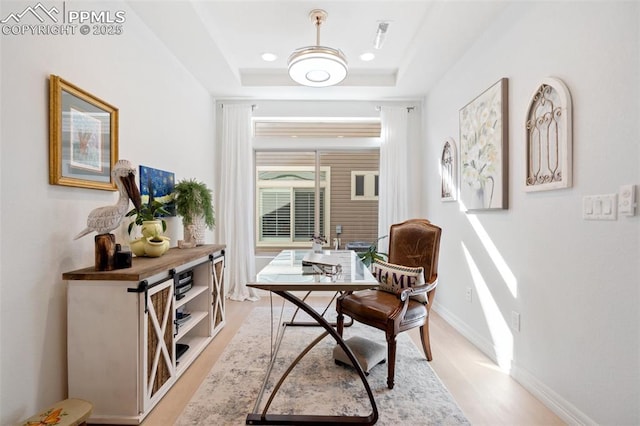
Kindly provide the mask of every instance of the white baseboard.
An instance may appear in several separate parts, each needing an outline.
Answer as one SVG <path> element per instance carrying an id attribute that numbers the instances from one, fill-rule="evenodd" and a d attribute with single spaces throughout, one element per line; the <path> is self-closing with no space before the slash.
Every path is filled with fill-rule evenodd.
<path id="1" fill-rule="evenodd" d="M 517 360 L 512 360 L 509 372 L 510 376 L 543 403 L 547 407 L 562 419 L 570 425 L 597 425 L 597 423 L 536 378 L 531 374 L 517 365 Z M 499 364 L 497 357 L 499 352 L 493 344 L 475 331 L 459 318 L 441 305 L 435 302 L 432 309 L 450 325 L 488 357 L 497 364 Z"/>
<path id="2" fill-rule="evenodd" d="M 565 422 L 570 425 L 597 425 L 597 423 L 586 415 L 547 386 L 535 378 L 532 374 L 521 368 L 515 362 L 512 363 L 511 376 Z"/>
<path id="3" fill-rule="evenodd" d="M 449 324 L 481 351 L 498 365 L 497 355 L 498 351 L 494 344 L 477 333 L 464 322 L 451 312 L 436 302 L 435 302 L 432 308 L 437 313 Z"/>

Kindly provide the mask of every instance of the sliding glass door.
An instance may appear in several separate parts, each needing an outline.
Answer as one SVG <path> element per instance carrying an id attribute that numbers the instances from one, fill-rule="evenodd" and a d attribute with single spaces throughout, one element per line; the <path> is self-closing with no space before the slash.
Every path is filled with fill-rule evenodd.
<path id="1" fill-rule="evenodd" d="M 258 252 L 273 251 L 277 249 L 310 247 L 310 240 L 313 235 L 320 234 L 327 240 L 326 248 L 344 248 L 349 242 L 360 241 L 370 242 L 377 238 L 377 215 L 378 211 L 377 186 L 379 155 L 378 149 L 345 151 L 341 150 L 327 151 L 255 151 L 256 198 L 255 202 L 256 212 L 255 216 L 256 248 Z"/>

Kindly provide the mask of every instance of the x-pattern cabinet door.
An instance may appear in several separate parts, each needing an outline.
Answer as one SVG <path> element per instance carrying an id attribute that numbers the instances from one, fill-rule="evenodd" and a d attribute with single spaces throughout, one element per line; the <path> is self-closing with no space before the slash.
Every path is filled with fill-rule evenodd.
<path id="1" fill-rule="evenodd" d="M 171 277 L 166 280 L 150 288 L 146 292 L 141 294 L 145 308 L 143 312 L 141 329 L 146 339 L 141 339 L 142 347 L 142 353 L 143 395 L 143 407 L 149 407 L 154 405 L 155 399 L 159 399 L 171 386 L 175 376 L 175 359 L 173 339 L 174 327 L 174 282 Z"/>
<path id="2" fill-rule="evenodd" d="M 213 264 L 213 289 L 212 293 L 213 297 L 213 313 L 212 317 L 213 325 L 213 332 L 214 336 L 225 324 L 225 304 L 224 281 L 225 259 L 224 253 L 217 257 L 214 257 Z"/>

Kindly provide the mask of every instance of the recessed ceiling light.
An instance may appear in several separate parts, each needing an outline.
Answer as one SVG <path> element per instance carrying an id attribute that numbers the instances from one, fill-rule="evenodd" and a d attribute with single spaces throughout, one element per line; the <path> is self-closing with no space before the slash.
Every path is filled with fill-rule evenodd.
<path id="1" fill-rule="evenodd" d="M 277 58 L 277 56 L 275 54 L 267 52 L 266 52 L 262 54 L 261 57 L 264 61 L 271 62 L 275 61 Z"/>
<path id="2" fill-rule="evenodd" d="M 374 59 L 376 55 L 370 52 L 367 52 L 362 54 L 358 57 L 363 61 L 370 61 Z"/>

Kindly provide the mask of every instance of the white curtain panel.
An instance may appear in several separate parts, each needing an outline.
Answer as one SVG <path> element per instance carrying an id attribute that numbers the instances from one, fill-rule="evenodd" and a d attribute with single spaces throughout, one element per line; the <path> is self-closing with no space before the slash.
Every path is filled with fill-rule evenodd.
<path id="1" fill-rule="evenodd" d="M 255 263 L 253 226 L 253 162 L 251 142 L 251 126 L 252 106 L 243 104 L 224 104 L 222 117 L 221 178 L 220 198 L 221 202 L 219 222 L 222 226 L 220 236 L 226 245 L 225 267 L 225 284 L 228 298 L 240 301 L 248 300 L 255 301 L 259 299 L 255 289 L 247 287 L 247 283 L 255 278 Z"/>
<path id="2" fill-rule="evenodd" d="M 391 225 L 408 219 L 408 204 L 410 183 L 408 165 L 409 146 L 408 135 L 408 112 L 406 107 L 398 106 L 382 106 L 381 111 L 381 135 L 382 141 L 380 150 L 379 187 L 379 203 L 378 236 L 388 236 Z M 378 243 L 378 251 L 388 253 L 388 237 L 381 239 Z"/>

